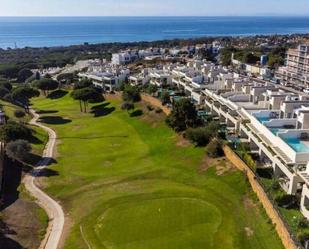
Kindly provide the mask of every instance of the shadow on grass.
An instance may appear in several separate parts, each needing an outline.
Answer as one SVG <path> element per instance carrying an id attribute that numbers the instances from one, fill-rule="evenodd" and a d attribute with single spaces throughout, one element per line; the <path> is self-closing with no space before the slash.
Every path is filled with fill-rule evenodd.
<path id="1" fill-rule="evenodd" d="M 44 142 L 35 136 L 37 134 L 35 130 L 32 130 L 32 132 L 31 137 L 30 135 L 27 139 L 30 143 L 38 145 L 39 144 L 43 144 Z"/>
<path id="2" fill-rule="evenodd" d="M 17 242 L 12 239 L 11 239 L 7 237 L 3 234 L 2 235 L 0 230 L 0 242 L 1 248 L 6 249 L 22 249 L 23 247 Z M 9 234 L 9 235 L 16 233 L 14 230 L 14 233 L 11 231 L 13 230 L 8 230 L 10 231 L 5 231 L 5 233 Z"/>
<path id="3" fill-rule="evenodd" d="M 72 120 L 63 118 L 59 116 L 44 116 L 40 118 L 39 121 L 43 123 L 50 124 L 58 125 L 65 124 L 72 122 Z"/>
<path id="4" fill-rule="evenodd" d="M 22 164 L 17 161 L 12 160 L 6 156 L 5 155 L 4 164 L 4 170 L 2 190 L 2 199 L 1 208 L 0 210 L 4 209 L 9 206 L 16 201 L 19 197 L 19 192 L 18 188 L 20 184 L 22 176 Z"/>
<path id="5" fill-rule="evenodd" d="M 68 94 L 68 91 L 62 90 L 58 90 L 51 92 L 47 97 L 47 98 L 52 99 L 58 99 L 63 97 Z"/>
<path id="6" fill-rule="evenodd" d="M 55 164 L 58 162 L 54 159 L 49 157 L 43 157 L 39 155 L 31 153 L 30 153 L 26 159 L 24 160 L 23 171 L 27 173 L 28 173 L 33 169 L 43 166 L 49 166 L 53 164 Z"/>
<path id="7" fill-rule="evenodd" d="M 36 110 L 37 114 L 51 114 L 58 113 L 58 111 L 56 110 L 37 110 L 37 112 Z"/>
<path id="8" fill-rule="evenodd" d="M 106 116 L 110 114 L 115 111 L 116 108 L 114 107 L 107 107 L 111 104 L 108 102 L 106 103 L 105 103 L 98 105 L 92 107 L 91 109 L 91 113 L 94 114 L 94 117 L 99 117 Z"/>
<path id="9" fill-rule="evenodd" d="M 36 176 L 41 177 L 48 177 L 57 176 L 59 175 L 58 171 L 52 169 L 46 168 L 43 169 L 37 172 Z"/>
<path id="10" fill-rule="evenodd" d="M 143 115 L 143 111 L 141 110 L 135 110 L 134 112 L 130 113 L 130 117 L 138 117 Z"/>
<path id="11" fill-rule="evenodd" d="M 25 164 L 32 165 L 36 165 L 42 158 L 41 156 L 36 154 L 30 153 L 25 160 L 24 159 Z M 30 170 L 32 169 L 27 169 L 27 171 Z"/>

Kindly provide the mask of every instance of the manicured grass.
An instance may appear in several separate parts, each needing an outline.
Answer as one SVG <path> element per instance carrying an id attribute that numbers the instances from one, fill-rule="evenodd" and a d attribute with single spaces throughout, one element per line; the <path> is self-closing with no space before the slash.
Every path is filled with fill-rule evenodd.
<path id="1" fill-rule="evenodd" d="M 56 155 L 57 162 L 49 168 L 59 174 L 45 179 L 46 191 L 61 201 L 73 224 L 65 245 L 66 249 L 81 249 L 88 248 L 87 243 L 94 249 L 114 248 L 119 249 L 186 249 L 215 248 L 230 249 L 234 248 L 255 249 L 263 248 L 276 249 L 283 248 L 277 235 L 261 207 L 256 201 L 243 174 L 234 170 L 221 176 L 217 175 L 215 167 L 210 167 L 205 171 L 200 171 L 205 154 L 203 149 L 180 143 L 174 132 L 165 125 L 163 114 L 146 113 L 140 117 L 129 117 L 128 113 L 120 110 L 120 103 L 117 99 L 97 106 L 97 115 L 80 113 L 78 104 L 68 96 L 54 100 L 42 98 L 35 99 L 33 102 L 35 109 L 49 111 L 44 120 L 54 120 L 47 125 L 56 130 L 59 138 Z"/>

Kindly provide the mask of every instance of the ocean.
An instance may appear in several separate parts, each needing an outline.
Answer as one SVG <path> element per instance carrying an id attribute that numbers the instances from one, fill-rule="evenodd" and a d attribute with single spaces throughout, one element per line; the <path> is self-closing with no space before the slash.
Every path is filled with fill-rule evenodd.
<path id="1" fill-rule="evenodd" d="M 193 38 L 211 36 L 241 36 L 263 34 L 278 34 L 309 33 L 309 17 L 0 17 L 0 48 L 16 47 L 21 48 L 26 47 L 40 47 L 61 46 L 76 45 L 86 43 L 126 42 L 141 41 L 149 41 L 178 38 Z"/>

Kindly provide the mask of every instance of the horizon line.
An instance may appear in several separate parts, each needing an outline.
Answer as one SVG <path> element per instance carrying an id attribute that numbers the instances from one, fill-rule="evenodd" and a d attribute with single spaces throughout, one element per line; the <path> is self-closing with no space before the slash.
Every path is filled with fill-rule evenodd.
<path id="1" fill-rule="evenodd" d="M 92 17 L 121 17 L 307 17 L 309 18 L 308 14 L 300 14 L 302 15 L 296 14 L 290 14 L 286 15 L 276 14 L 263 14 L 243 15 L 236 15 L 238 14 L 233 15 L 229 14 L 230 15 L 101 15 L 103 16 L 97 15 L 0 15 L 0 18 L 5 18 L 12 17 L 14 18 L 19 17 L 23 18 L 30 17 L 83 17 L 87 18 Z"/>

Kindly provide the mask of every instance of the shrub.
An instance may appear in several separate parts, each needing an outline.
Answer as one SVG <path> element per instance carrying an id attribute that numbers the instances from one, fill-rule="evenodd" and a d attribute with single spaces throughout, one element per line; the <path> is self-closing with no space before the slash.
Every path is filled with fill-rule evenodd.
<path id="1" fill-rule="evenodd" d="M 156 108 L 155 112 L 158 114 L 162 113 L 164 111 L 162 109 L 158 107 L 159 108 Z"/>
<path id="2" fill-rule="evenodd" d="M 253 170 L 256 170 L 256 164 L 251 155 L 247 153 L 245 153 L 243 157 L 244 162 Z"/>
<path id="3" fill-rule="evenodd" d="M 83 79 L 79 81 L 74 84 L 74 90 L 85 88 L 89 87 L 93 85 L 93 82 L 91 80 L 85 79 Z"/>
<path id="4" fill-rule="evenodd" d="M 309 231 L 299 231 L 297 234 L 297 238 L 300 242 L 304 244 L 305 242 L 309 240 Z"/>
<path id="5" fill-rule="evenodd" d="M 223 152 L 221 144 L 219 140 L 218 139 L 214 139 L 207 145 L 206 150 L 207 155 L 213 158 L 215 158 L 223 156 L 224 153 Z"/>
<path id="6" fill-rule="evenodd" d="M 1 126 L 0 129 L 0 133 L 1 139 L 7 142 L 8 142 L 20 139 L 30 138 L 32 134 L 31 130 L 27 127 L 21 124 L 14 122 L 11 121 L 6 124 Z"/>
<path id="7" fill-rule="evenodd" d="M 152 95 L 157 92 L 158 89 L 156 85 L 149 84 L 147 88 L 146 87 L 146 91 L 148 94 L 152 94 Z"/>
<path id="8" fill-rule="evenodd" d="M 33 75 L 33 73 L 30 69 L 26 68 L 22 69 L 19 71 L 17 77 L 18 75 L 18 81 L 21 82 L 25 82 L 26 80 L 27 79 Z"/>
<path id="9" fill-rule="evenodd" d="M 0 88 L 4 88 L 8 90 L 9 91 L 11 91 L 13 87 L 9 82 L 0 82 Z"/>
<path id="10" fill-rule="evenodd" d="M 24 118 L 26 114 L 23 110 L 20 110 L 18 109 L 14 111 L 14 116 L 19 119 Z"/>
<path id="11" fill-rule="evenodd" d="M 10 93 L 11 92 L 7 89 L 3 87 L 0 87 L 0 98 L 4 98 L 6 95 Z"/>
<path id="12" fill-rule="evenodd" d="M 137 102 L 141 101 L 141 97 L 139 89 L 137 87 L 129 85 L 125 85 L 124 88 L 122 95 L 123 100 L 129 102 Z"/>
<path id="13" fill-rule="evenodd" d="M 300 228 L 309 228 L 309 221 L 304 217 L 302 218 L 300 218 L 297 223 L 297 227 Z"/>
<path id="14" fill-rule="evenodd" d="M 134 110 L 135 108 L 134 103 L 126 101 L 127 102 L 122 103 L 121 108 L 122 110 L 126 110 L 128 113 L 130 110 Z"/>
<path id="15" fill-rule="evenodd" d="M 8 157 L 9 157 L 12 159 L 20 161 L 24 161 L 27 157 L 31 151 L 31 146 L 28 141 L 22 140 L 17 140 L 8 143 L 5 150 Z"/>
<path id="16" fill-rule="evenodd" d="M 186 138 L 190 140 L 192 142 L 197 146 L 206 146 L 209 142 L 211 138 L 212 137 L 210 132 L 204 127 L 201 127 L 197 128 L 191 128 L 187 129 L 185 134 Z"/>
<path id="17" fill-rule="evenodd" d="M 146 105 L 148 111 L 153 111 L 154 109 L 152 105 L 148 104 L 147 103 L 147 107 Z"/>
<path id="18" fill-rule="evenodd" d="M 275 191 L 280 189 L 280 187 L 279 180 L 277 178 L 273 178 L 275 179 L 272 179 L 272 182 L 270 188 Z"/>
<path id="19" fill-rule="evenodd" d="M 171 103 L 171 101 L 169 93 L 166 91 L 164 91 L 161 95 L 160 100 L 161 98 L 162 105 L 166 105 Z"/>
<path id="20" fill-rule="evenodd" d="M 280 193 L 276 195 L 275 195 L 274 199 L 278 205 L 278 206 L 286 208 L 290 208 L 294 206 L 295 205 L 297 201 L 295 196 L 291 195 L 283 194 L 284 193 Z"/>
<path id="21" fill-rule="evenodd" d="M 195 106 L 194 105 L 189 99 L 182 99 L 174 103 L 172 112 L 171 113 L 166 119 L 166 123 L 177 132 L 185 131 L 187 129 L 191 127 L 197 127 L 200 123 Z"/>

